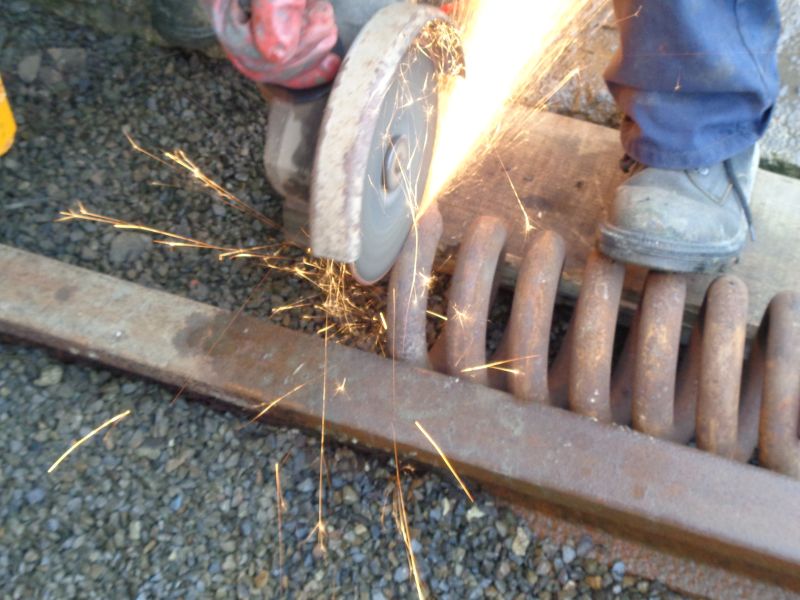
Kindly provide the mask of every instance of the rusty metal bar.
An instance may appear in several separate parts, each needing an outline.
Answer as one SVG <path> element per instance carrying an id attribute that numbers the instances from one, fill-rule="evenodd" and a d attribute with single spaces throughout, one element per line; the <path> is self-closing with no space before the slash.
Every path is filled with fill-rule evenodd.
<path id="1" fill-rule="evenodd" d="M 590 253 L 584 274 L 583 287 L 577 303 L 570 328 L 572 333 L 569 369 L 569 407 L 579 414 L 607 423 L 613 422 L 613 412 L 611 402 L 612 361 L 617 318 L 623 286 L 625 267 L 595 252 Z"/>
<path id="2" fill-rule="evenodd" d="M 487 323 L 495 285 L 495 277 L 498 263 L 502 258 L 508 230 L 500 219 L 493 217 L 481 217 L 476 219 L 465 234 L 464 240 L 459 250 L 455 269 L 448 293 L 448 327 L 444 336 L 444 343 L 447 371 L 450 375 L 457 376 L 461 375 L 474 382 L 486 385 L 490 382 L 490 373 L 487 369 L 469 370 L 487 363 L 486 348 Z"/>
<path id="3" fill-rule="evenodd" d="M 750 424 L 740 423 L 740 388 L 745 352 L 748 294 L 747 288 L 741 280 L 732 276 L 723 276 L 710 287 L 701 320 L 703 335 L 703 346 L 701 362 L 702 376 L 699 380 L 699 400 L 697 404 L 697 447 L 724 456 L 748 461 L 757 445 L 757 422 L 758 412 L 742 411 L 752 416 Z M 740 437 L 748 440 L 740 452 Z"/>
<path id="4" fill-rule="evenodd" d="M 695 415 L 695 401 L 676 403 L 676 385 L 681 328 L 686 292 L 686 279 L 683 275 L 652 272 L 648 277 L 640 307 L 633 387 L 633 405 L 632 420 L 637 430 L 664 439 L 687 443 L 694 433 Z"/>
<path id="5" fill-rule="evenodd" d="M 764 402 L 764 409 L 760 423 L 761 443 L 761 457 L 766 465 L 794 477 L 800 477 L 800 441 L 797 436 L 800 425 L 800 347 L 796 342 L 800 333 L 800 294 L 782 293 L 775 297 L 769 307 L 769 326 L 767 334 L 770 342 L 767 346 Z"/>
<path id="6" fill-rule="evenodd" d="M 387 303 L 389 324 L 388 333 L 388 347 L 394 357 L 407 363 L 418 367 L 429 368 L 428 347 L 426 332 L 427 328 L 427 316 L 428 294 L 438 242 L 442 231 L 443 225 L 440 213 L 434 208 L 425 213 L 411 232 L 411 236 L 398 257 L 392 272 Z"/>
<path id="7" fill-rule="evenodd" d="M 557 291 L 565 256 L 565 246 L 560 236 L 548 231 L 534 233 L 528 245 L 520 268 L 515 297 L 504 342 L 506 358 L 518 358 L 514 365 L 519 370 L 509 375 L 509 390 L 519 399 L 552 405 L 565 406 L 566 394 L 562 399 L 551 393 L 548 359 L 549 354 L 550 332 L 556 300 Z"/>
<path id="8" fill-rule="evenodd" d="M 401 452 L 440 467 L 440 460 L 413 423 L 418 419 L 438 442 L 463 475 L 511 488 L 528 498 L 596 521 L 606 528 L 800 591 L 800 482 L 764 470 L 654 439 L 625 428 L 604 426 L 574 414 L 535 403 L 519 403 L 508 394 L 341 346 L 329 347 L 328 377 L 333 382 L 347 378 L 348 395 L 338 396 L 327 404 L 328 426 L 334 433 L 378 449 L 390 449 L 393 429 Z M 133 372 L 235 405 L 251 411 L 301 383 L 307 386 L 275 407 L 276 416 L 310 428 L 319 427 L 322 405 L 323 341 L 244 316 L 230 325 L 231 315 L 225 311 L 0 245 L 0 331 Z M 787 411 L 798 422 L 795 407 Z"/>

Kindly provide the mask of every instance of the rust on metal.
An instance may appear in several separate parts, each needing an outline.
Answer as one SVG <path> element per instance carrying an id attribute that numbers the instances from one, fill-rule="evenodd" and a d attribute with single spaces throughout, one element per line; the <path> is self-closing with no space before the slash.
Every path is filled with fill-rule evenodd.
<path id="1" fill-rule="evenodd" d="M 442 340 L 438 342 L 443 344 L 447 374 L 461 376 L 474 382 L 486 385 L 490 380 L 490 369 L 481 367 L 489 363 L 486 354 L 486 333 L 490 306 L 495 289 L 495 275 L 498 264 L 502 257 L 507 234 L 506 228 L 500 219 L 492 217 L 477 218 L 465 235 L 465 244 L 460 247 L 456 266 L 448 294 L 448 326 Z"/>
<path id="2" fill-rule="evenodd" d="M 392 272 L 389 291 L 388 306 L 388 346 L 393 356 L 411 365 L 426 368 L 430 367 L 426 334 L 427 317 L 426 310 L 428 299 L 429 285 L 438 242 L 443 228 L 442 218 L 438 210 L 432 209 L 424 214 L 410 234 L 411 238 L 404 246 Z"/>
<path id="3" fill-rule="evenodd" d="M 797 436 L 800 425 L 800 342 L 800 293 L 782 293 L 775 297 L 769 306 L 767 318 L 770 322 L 762 324 L 762 330 L 758 337 L 767 336 L 763 407 L 760 424 L 760 459 L 769 467 L 796 478 L 800 478 L 800 441 Z"/>
<path id="4" fill-rule="evenodd" d="M 378 449 L 391 449 L 393 429 L 401 452 L 438 467 L 441 461 L 413 423 L 423 421 L 462 476 L 511 488 L 528 498 L 592 518 L 610 530 L 621 531 L 698 558 L 800 590 L 800 482 L 690 448 L 667 443 L 622 427 L 607 427 L 562 410 L 530 402 L 518 402 L 507 393 L 336 345 L 328 350 L 327 376 L 332 380 L 348 379 L 348 394 L 327 405 L 327 428 L 341 436 Z M 232 323 L 229 312 L 0 245 L 0 331 L 133 372 L 253 411 L 299 384 L 308 384 L 274 408 L 274 416 L 311 428 L 319 428 L 322 409 L 323 341 L 244 316 Z M 777 299 L 774 319 L 785 327 L 769 329 L 788 341 L 798 326 L 798 299 L 788 295 Z M 778 413 L 785 410 L 784 395 L 798 390 L 789 388 L 764 399 Z M 788 369 L 797 355 L 786 354 L 787 363 L 767 362 L 773 370 Z M 796 427 L 787 427 L 776 436 L 794 434 Z M 798 415 L 795 402 L 792 415 L 796 426 Z"/>
<path id="5" fill-rule="evenodd" d="M 686 293 L 686 278 L 680 274 L 651 273 L 647 278 L 638 317 L 632 404 L 632 416 L 634 427 L 638 430 L 654 436 L 684 443 L 689 442 L 694 432 L 696 395 L 683 393 L 676 397 L 676 388 L 681 331 Z"/>
<path id="6" fill-rule="evenodd" d="M 757 438 L 749 433 L 756 432 L 757 415 L 743 406 L 742 414 L 750 419 L 740 419 L 740 389 L 746 341 L 748 292 L 743 282 L 734 276 L 722 276 L 710 287 L 706 300 L 706 304 L 700 318 L 703 343 L 700 367 L 699 389 L 697 407 L 697 444 L 699 448 L 732 458 L 749 459 L 757 443 Z M 740 445 L 740 438 L 744 439 L 744 444 Z"/>
<path id="7" fill-rule="evenodd" d="M 513 308 L 502 347 L 505 359 L 516 358 L 515 366 L 518 370 L 508 375 L 508 388 L 518 399 L 562 407 L 566 406 L 565 349 L 569 342 L 564 343 L 551 371 L 548 367 L 550 332 L 557 293 L 565 256 L 565 247 L 562 239 L 551 231 L 536 232 L 530 240 L 520 267 Z"/>
<path id="8" fill-rule="evenodd" d="M 569 363 L 569 405 L 572 411 L 602 422 L 610 423 L 614 420 L 611 402 L 611 385 L 612 363 L 616 325 L 625 271 L 624 266 L 600 255 L 596 251 L 590 254 L 586 267 L 581 294 L 576 305 L 571 328 L 571 351 Z"/>
<path id="9" fill-rule="evenodd" d="M 766 467 L 800 478 L 800 394 L 797 371 L 800 366 L 800 312 L 795 293 L 776 297 L 746 360 L 748 293 L 743 281 L 734 276 L 721 276 L 711 285 L 685 351 L 680 345 L 687 291 L 685 275 L 653 272 L 646 278 L 643 294 L 623 347 L 615 359 L 615 345 L 625 267 L 593 251 L 582 276 L 583 283 L 570 326 L 555 360 L 548 369 L 550 325 L 564 258 L 564 242 L 553 232 L 536 232 L 527 247 L 520 267 L 509 323 L 498 352 L 490 360 L 485 356 L 487 319 L 508 232 L 499 218 L 482 216 L 465 231 L 450 284 L 447 324 L 426 361 L 424 357 L 425 303 L 406 305 L 401 326 L 406 330 L 411 321 L 417 334 L 413 364 L 468 378 L 474 382 L 509 391 L 520 400 L 563 407 L 600 422 L 631 426 L 642 433 L 684 444 L 695 438 L 698 448 L 739 461 L 749 461 L 758 447 Z M 409 240 L 404 259 L 392 273 L 392 293 L 410 288 L 417 268 L 429 274 L 441 229 L 419 232 L 432 238 Z M 494 365 L 500 362 L 514 366 L 497 371 L 464 369 L 470 365 Z"/>

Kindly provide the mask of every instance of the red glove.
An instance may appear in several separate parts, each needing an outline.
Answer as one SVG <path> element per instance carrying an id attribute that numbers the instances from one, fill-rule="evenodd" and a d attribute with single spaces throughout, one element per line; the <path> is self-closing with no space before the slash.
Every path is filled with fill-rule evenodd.
<path id="1" fill-rule="evenodd" d="M 252 15 L 249 20 L 241 8 L 238 0 L 204 0 L 217 36 L 230 60 L 247 77 L 260 83 L 275 84 L 294 89 L 312 88 L 333 81 L 342 59 L 331 51 L 337 42 L 338 34 L 332 7 L 328 0 L 252 0 Z"/>

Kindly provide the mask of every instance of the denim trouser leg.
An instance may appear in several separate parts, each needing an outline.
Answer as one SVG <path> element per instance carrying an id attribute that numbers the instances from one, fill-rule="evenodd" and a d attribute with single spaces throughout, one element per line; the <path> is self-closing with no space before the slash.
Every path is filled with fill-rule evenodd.
<path id="1" fill-rule="evenodd" d="M 780 27 L 777 0 L 613 0 L 621 36 L 621 47 L 605 74 L 608 87 L 625 115 L 621 130 L 623 148 L 632 157 L 645 165 L 676 169 L 709 166 L 732 156 L 754 144 L 765 131 L 779 88 L 776 50 Z"/>

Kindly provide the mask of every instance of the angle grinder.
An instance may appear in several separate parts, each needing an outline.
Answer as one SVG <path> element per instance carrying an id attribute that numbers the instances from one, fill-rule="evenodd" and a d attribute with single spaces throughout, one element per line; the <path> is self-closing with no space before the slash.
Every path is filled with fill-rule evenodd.
<path id="1" fill-rule="evenodd" d="M 363 283 L 375 283 L 391 269 L 412 227 L 424 192 L 433 153 L 437 124 L 438 98 L 442 76 L 463 71 L 463 53 L 448 15 L 434 6 L 389 0 L 331 0 L 339 36 L 336 52 L 344 58 L 332 83 L 307 90 L 287 89 L 271 85 L 259 86 L 270 105 L 264 158 L 267 177 L 273 187 L 284 196 L 284 225 L 289 231 L 302 229 L 296 215 L 310 216 L 310 248 L 315 255 L 349 263 L 356 278 Z M 228 49 L 235 43 L 242 47 L 241 28 L 233 23 L 238 36 L 228 47 L 218 28 L 221 43 Z M 226 0 L 214 0 L 219 7 Z"/>

